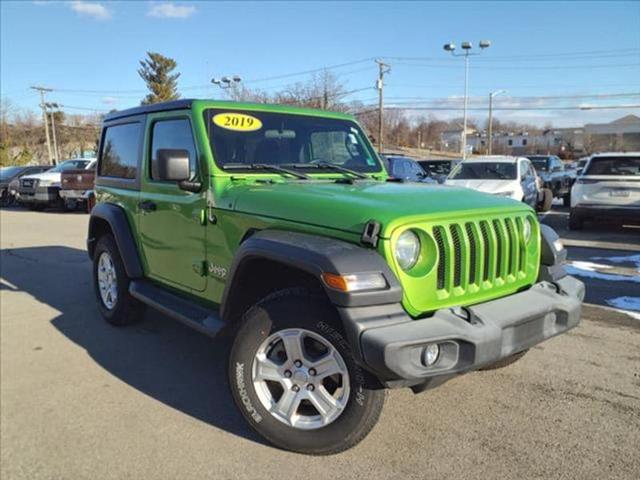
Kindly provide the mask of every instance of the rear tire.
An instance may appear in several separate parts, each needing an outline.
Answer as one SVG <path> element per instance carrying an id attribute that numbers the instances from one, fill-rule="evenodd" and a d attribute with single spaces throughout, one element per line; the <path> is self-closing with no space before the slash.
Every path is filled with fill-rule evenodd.
<path id="1" fill-rule="evenodd" d="M 571 211 L 569 218 L 569 229 L 572 230 L 582 230 L 583 228 L 583 221 L 582 217 L 572 212 Z"/>
<path id="2" fill-rule="evenodd" d="M 539 207 L 539 211 L 544 212 L 548 212 L 552 207 L 553 198 L 553 194 L 551 190 L 545 188 L 541 190 L 542 196 L 542 200 Z"/>
<path id="3" fill-rule="evenodd" d="M 248 311 L 244 316 L 231 350 L 229 361 L 229 383 L 234 401 L 246 420 L 255 431 L 275 445 L 286 450 L 315 455 L 330 455 L 349 449 L 364 439 L 378 421 L 384 403 L 385 393 L 371 376 L 357 365 L 351 347 L 343 335 L 337 313 L 326 300 L 299 289 L 289 289 L 270 295 Z"/>
<path id="4" fill-rule="evenodd" d="M 111 324 L 118 326 L 130 324 L 140 319 L 144 313 L 144 305 L 129 294 L 129 288 L 130 280 L 127 275 L 115 241 L 111 234 L 104 234 L 98 241 L 93 256 L 93 270 L 94 288 L 100 312 L 105 320 Z"/>

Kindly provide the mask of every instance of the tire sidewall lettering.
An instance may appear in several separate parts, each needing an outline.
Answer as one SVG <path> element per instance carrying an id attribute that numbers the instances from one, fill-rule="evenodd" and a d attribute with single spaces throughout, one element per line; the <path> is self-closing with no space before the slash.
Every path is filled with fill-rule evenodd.
<path id="1" fill-rule="evenodd" d="M 365 377 L 362 369 L 358 366 L 349 343 L 340 332 L 330 325 L 320 320 L 316 325 L 319 331 L 323 333 L 334 345 L 340 347 L 342 354 L 348 356 L 352 361 L 354 370 L 352 375 L 354 382 L 354 399 L 357 405 L 363 407 L 366 398 L 363 387 L 365 383 Z"/>
<path id="2" fill-rule="evenodd" d="M 242 404 L 247 412 L 256 423 L 260 423 L 263 419 L 262 415 L 258 411 L 254 406 L 248 393 L 245 381 L 245 367 L 244 363 L 236 362 L 235 369 L 236 388 Z"/>

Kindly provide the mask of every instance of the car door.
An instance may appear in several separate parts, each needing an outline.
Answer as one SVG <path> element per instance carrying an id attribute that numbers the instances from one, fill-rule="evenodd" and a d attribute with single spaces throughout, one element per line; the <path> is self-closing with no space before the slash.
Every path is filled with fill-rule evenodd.
<path id="1" fill-rule="evenodd" d="M 184 290 L 202 291 L 206 288 L 205 263 L 205 240 L 206 176 L 203 171 L 188 113 L 165 112 L 148 116 L 140 197 L 138 209 L 141 248 L 146 264 L 147 274 L 150 278 Z M 154 173 L 154 160 L 159 149 L 174 149 L 185 150 L 189 153 L 191 176 L 191 180 L 202 182 L 203 188 L 197 193 L 182 190 L 177 182 L 160 181 Z"/>
<path id="2" fill-rule="evenodd" d="M 523 159 L 525 160 L 521 160 L 521 165 L 522 187 L 524 194 L 524 202 L 535 208 L 537 203 L 538 195 L 535 171 L 533 166 L 529 160 Z"/>

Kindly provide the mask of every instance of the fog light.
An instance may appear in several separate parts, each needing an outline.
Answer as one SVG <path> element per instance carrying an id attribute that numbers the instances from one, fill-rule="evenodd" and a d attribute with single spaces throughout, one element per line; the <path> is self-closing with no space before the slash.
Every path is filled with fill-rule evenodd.
<path id="1" fill-rule="evenodd" d="M 423 356 L 423 361 L 426 366 L 433 366 L 437 361 L 439 357 L 440 352 L 440 348 L 438 344 L 430 344 L 424 349 Z"/>

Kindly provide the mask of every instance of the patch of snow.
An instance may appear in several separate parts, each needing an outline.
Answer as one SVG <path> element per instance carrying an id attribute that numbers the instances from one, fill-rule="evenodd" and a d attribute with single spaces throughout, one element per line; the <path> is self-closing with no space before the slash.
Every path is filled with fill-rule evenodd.
<path id="1" fill-rule="evenodd" d="M 625 282 L 640 283 L 640 276 L 633 276 L 619 275 L 599 272 L 594 269 L 588 268 L 594 265 L 589 262 L 574 262 L 565 266 L 567 273 L 577 276 L 608 281 Z M 578 264 L 587 264 L 585 268 L 580 268 Z"/>
<path id="2" fill-rule="evenodd" d="M 637 269 L 640 271 L 640 253 L 635 255 L 623 256 L 601 257 L 593 257 L 592 260 L 606 260 L 611 262 L 620 264 L 621 263 L 635 263 Z"/>
<path id="3" fill-rule="evenodd" d="M 602 269 L 609 269 L 614 267 L 609 265 L 599 264 L 586 261 L 570 261 L 569 263 L 578 269 L 585 270 L 593 272 Z"/>
<path id="4" fill-rule="evenodd" d="M 624 296 L 611 299 L 607 299 L 606 303 L 618 309 L 624 313 L 636 319 L 640 320 L 640 297 L 634 297 Z"/>

